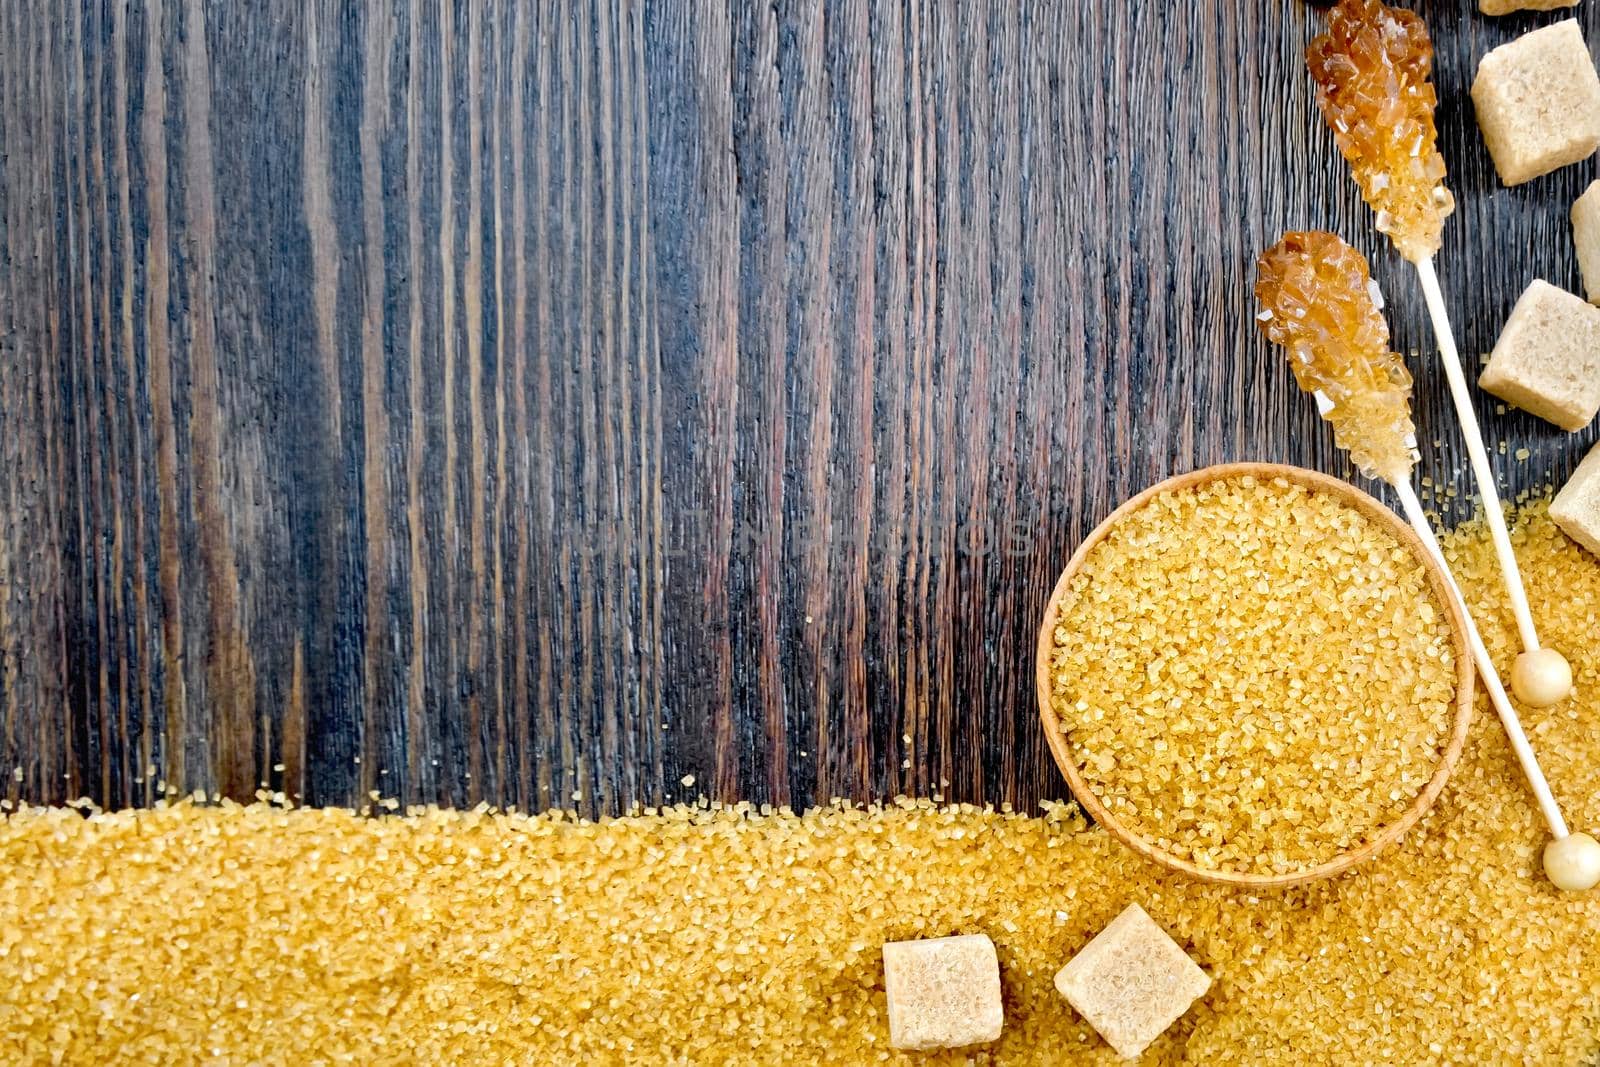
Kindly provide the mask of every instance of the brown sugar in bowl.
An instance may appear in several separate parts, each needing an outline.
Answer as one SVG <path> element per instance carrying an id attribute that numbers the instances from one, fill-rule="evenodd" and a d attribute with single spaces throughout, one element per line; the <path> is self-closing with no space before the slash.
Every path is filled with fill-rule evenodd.
<path id="1" fill-rule="evenodd" d="M 1308 469 L 1268 463 L 1237 463 L 1210 467 L 1161 481 L 1128 500 L 1095 528 L 1073 554 L 1057 583 L 1044 612 L 1036 649 L 1036 693 L 1046 738 L 1058 767 L 1085 813 L 1118 840 L 1150 860 L 1203 881 L 1254 889 L 1287 887 L 1328 878 L 1355 867 L 1406 833 L 1436 801 L 1462 752 L 1473 710 L 1475 676 L 1461 608 L 1446 576 L 1408 525 L 1368 494 L 1340 480 Z M 1090 554 L 1124 518 L 1164 493 L 1191 491 L 1210 484 L 1247 476 L 1266 482 L 1280 478 L 1355 509 L 1393 536 L 1420 564 L 1448 623 L 1456 677 L 1452 728 L 1431 777 L 1399 816 L 1378 827 L 1359 844 L 1320 863 L 1284 872 L 1265 873 L 1205 867 L 1161 847 L 1114 815 L 1091 787 L 1055 710 L 1053 661 L 1060 608 Z"/>

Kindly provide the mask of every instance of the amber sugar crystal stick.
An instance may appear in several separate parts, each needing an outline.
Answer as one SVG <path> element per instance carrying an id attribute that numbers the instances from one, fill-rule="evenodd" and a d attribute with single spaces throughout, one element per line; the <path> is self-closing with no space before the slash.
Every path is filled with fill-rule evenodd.
<path id="1" fill-rule="evenodd" d="M 1446 167 L 1437 147 L 1434 114 L 1437 97 L 1431 81 L 1432 47 L 1425 25 L 1416 14 L 1371 0 L 1343 0 L 1330 10 L 1328 31 L 1312 41 L 1306 56 L 1317 87 L 1317 103 L 1380 230 L 1416 268 L 1429 309 L 1443 365 L 1524 650 L 1511 671 L 1512 686 L 1520 701 L 1541 708 L 1562 699 L 1571 691 L 1571 668 L 1560 652 L 1540 646 L 1493 477 L 1433 263 L 1439 249 L 1444 220 L 1454 209 L 1454 199 L 1444 184 Z"/>
<path id="2" fill-rule="evenodd" d="M 1320 413 L 1334 428 L 1335 438 L 1366 476 L 1387 482 L 1398 494 L 1408 521 L 1447 577 L 1451 573 L 1410 482 L 1416 456 L 1410 403 L 1411 379 L 1399 355 L 1389 349 L 1389 334 L 1364 257 L 1334 234 L 1313 231 L 1290 233 L 1259 259 L 1256 295 L 1262 309 L 1257 319 L 1267 338 L 1285 349 L 1299 387 L 1316 397 Z M 1452 575 L 1450 592 L 1461 602 L 1468 640 L 1478 670 L 1553 837 L 1544 850 L 1544 867 L 1552 882 L 1564 890 L 1583 891 L 1600 882 L 1600 842 L 1586 834 L 1571 834 Z"/>

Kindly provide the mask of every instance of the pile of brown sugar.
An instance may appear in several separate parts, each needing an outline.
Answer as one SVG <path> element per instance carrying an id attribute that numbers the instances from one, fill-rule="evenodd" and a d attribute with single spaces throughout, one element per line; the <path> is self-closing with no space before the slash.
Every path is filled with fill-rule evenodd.
<path id="1" fill-rule="evenodd" d="M 1600 1052 L 1600 894 L 1561 895 L 1536 870 L 1545 834 L 1494 715 L 1480 708 L 1463 760 L 1436 807 L 1396 846 L 1354 874 L 1279 894 L 1254 896 L 1165 874 L 1060 806 L 1039 817 L 914 803 L 797 815 L 680 809 L 595 824 L 565 818 L 434 812 L 369 819 L 342 812 L 191 806 L 84 818 L 68 810 L 20 813 L 0 822 L 0 1063 L 226 1062 L 957 1063 L 969 1057 L 889 1053 L 879 947 L 885 940 L 984 932 L 998 945 L 1007 1016 L 1001 1041 L 969 1055 L 1009 1064 L 1118 1063 L 1051 986 L 1056 969 L 1130 902 L 1137 901 L 1214 976 L 1212 990 L 1144 1055 L 1144 1063 L 1580 1064 Z M 1514 532 L 1542 636 L 1572 655 L 1579 697 L 1523 718 L 1576 830 L 1600 827 L 1600 649 L 1592 638 L 1600 611 L 1600 564 L 1563 537 L 1537 506 Z M 1516 649 L 1488 537 L 1467 530 L 1446 546 L 1502 670 Z"/>

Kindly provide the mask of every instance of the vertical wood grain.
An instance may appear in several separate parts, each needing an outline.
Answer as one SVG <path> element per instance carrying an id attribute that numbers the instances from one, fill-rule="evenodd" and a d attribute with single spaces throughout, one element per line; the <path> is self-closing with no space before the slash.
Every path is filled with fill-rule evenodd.
<path id="1" fill-rule="evenodd" d="M 407 13 L 406 162 L 407 256 L 404 269 L 407 282 L 407 317 L 408 391 L 403 414 L 409 425 L 407 460 L 406 528 L 409 568 L 410 643 L 408 648 L 405 787 L 409 797 L 437 796 L 436 751 L 430 711 L 437 698 L 428 678 L 429 552 L 423 506 L 422 474 L 427 445 L 425 396 L 422 376 L 424 336 L 422 214 L 422 93 L 424 60 L 421 0 L 410 0 Z"/>
<path id="2" fill-rule="evenodd" d="M 1224 459 L 1278 459 L 1349 472 L 1252 322 L 1253 257 L 1289 227 L 1337 228 L 1373 259 L 1399 347 L 1414 354 L 1426 475 L 1464 490 L 1437 510 L 1460 519 L 1469 484 L 1420 297 L 1405 266 L 1379 241 L 1316 113 L 1302 55 L 1323 16 L 1300 3 L 1007 5 L 845 0 L 709 5 L 673 0 L 296 2 L 271 8 L 181 0 L 36 5 L 0 2 L 0 796 L 129 804 L 196 790 L 245 798 L 264 787 L 308 803 L 429 802 L 612 811 L 701 795 L 794 804 L 905 793 L 1028 804 L 1063 794 L 1034 725 L 1029 660 L 1038 610 L 1073 545 L 1121 499 L 1166 474 Z M 1438 50 L 1441 138 L 1460 205 L 1440 265 L 1465 352 L 1482 353 L 1532 277 L 1578 287 L 1565 210 L 1592 174 L 1587 164 L 1508 191 L 1492 175 L 1465 97 L 1477 56 L 1552 15 L 1485 21 L 1465 5 L 1423 4 Z M 1569 436 L 1478 396 L 1500 474 L 1512 491 L 1564 478 L 1595 434 Z M 1593 39 L 1600 14 L 1576 9 Z"/>
<path id="3" fill-rule="evenodd" d="M 0 34 L 5 62 L 0 64 L 0 144 L 30 144 L 30 152 L 0 152 L 0 354 L 6 372 L 0 386 L 0 462 L 7 473 L 0 483 L 0 733 L 0 794 L 10 803 L 32 798 L 63 799 L 79 784 L 66 778 L 70 766 L 65 746 L 72 724 L 65 656 L 65 612 L 74 592 L 66 587 L 67 481 L 58 442 L 62 434 L 60 367 L 52 334 L 52 307 L 61 287 L 55 275 L 61 266 L 58 232 L 48 221 L 60 159 L 52 134 L 59 117 L 45 60 L 50 51 L 46 27 L 29 18 L 23 4 L 0 4 Z"/>

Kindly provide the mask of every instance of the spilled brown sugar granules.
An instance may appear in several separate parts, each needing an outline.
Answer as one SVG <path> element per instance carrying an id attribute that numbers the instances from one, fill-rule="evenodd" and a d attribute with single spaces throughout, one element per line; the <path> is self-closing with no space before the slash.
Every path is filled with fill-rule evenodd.
<path id="1" fill-rule="evenodd" d="M 1008 1014 L 1002 1041 L 971 1056 L 1010 1064 L 1117 1063 L 1050 985 L 1060 964 L 1132 900 L 1141 903 L 1215 978 L 1211 991 L 1144 1056 L 1147 1063 L 1583 1064 L 1600 1049 L 1600 894 L 1560 895 L 1535 870 L 1545 835 L 1494 716 L 1481 708 L 1463 761 L 1437 806 L 1399 845 L 1353 875 L 1276 895 L 1251 896 L 1166 875 L 1060 807 L 1038 817 L 913 805 L 763 817 L 736 811 L 682 811 L 604 822 L 431 812 L 406 818 L 221 806 L 82 817 L 73 811 L 24 812 L 0 822 L 0 1063 L 783 1063 L 962 1062 L 964 1055 L 903 1057 L 887 1052 L 879 947 L 885 940 L 985 931 L 998 945 Z M 1515 534 L 1542 636 L 1572 658 L 1579 698 L 1523 716 L 1576 830 L 1600 828 L 1600 564 L 1559 534 L 1537 506 Z M 1457 569 L 1502 669 L 1514 649 L 1491 546 L 1470 530 L 1450 539 Z"/>

